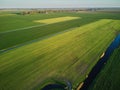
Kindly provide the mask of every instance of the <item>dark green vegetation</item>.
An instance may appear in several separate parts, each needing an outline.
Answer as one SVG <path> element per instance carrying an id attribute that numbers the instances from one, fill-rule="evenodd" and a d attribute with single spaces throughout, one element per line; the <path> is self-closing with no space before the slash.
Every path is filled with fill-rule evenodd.
<path id="1" fill-rule="evenodd" d="M 120 27 L 120 15 L 118 12 L 117 14 L 111 13 L 52 13 L 50 14 L 46 14 L 24 15 L 26 16 L 20 15 L 10 15 L 0 16 L 0 20 L 2 20 L 2 22 L 0 22 L 0 32 L 0 48 L 1 50 L 12 47 L 17 45 L 26 44 L 21 47 L 16 48 L 8 51 L 4 53 L 0 53 L 0 89 L 5 90 L 23 90 L 38 89 L 38 90 L 44 86 L 50 83 L 54 83 L 57 81 L 61 80 L 61 82 L 65 80 L 69 80 L 72 84 L 72 88 L 75 89 L 86 77 L 92 68 L 99 59 L 101 55 L 106 49 L 119 31 Z M 44 25 L 43 24 L 32 22 L 35 20 L 46 19 L 55 17 L 64 17 L 66 16 L 77 17 L 81 17 L 78 19 L 67 21 L 41 26 L 34 27 L 26 29 L 20 29 L 21 28 L 25 28 L 29 26 L 42 25 Z M 19 29 L 19 30 L 13 31 L 15 29 Z M 32 43 L 27 43 L 27 42 L 31 42 Z M 36 40 L 33 42 L 31 41 Z"/>
<path id="2" fill-rule="evenodd" d="M 120 83 L 120 69 L 119 71 L 120 67 L 120 47 L 116 50 L 115 50 L 113 54 L 108 61 L 103 69 L 94 81 L 91 86 L 89 90 L 120 90 L 120 85 L 119 87 Z"/>

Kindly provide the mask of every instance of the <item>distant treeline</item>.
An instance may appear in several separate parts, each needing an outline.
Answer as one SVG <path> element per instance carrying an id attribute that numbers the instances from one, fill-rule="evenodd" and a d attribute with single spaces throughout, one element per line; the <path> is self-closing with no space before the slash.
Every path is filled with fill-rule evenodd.
<path id="1" fill-rule="evenodd" d="M 77 9 L 79 10 L 74 9 L 72 10 L 27 10 L 29 11 L 25 10 L 27 11 L 22 11 L 15 14 L 23 15 L 34 14 L 46 14 L 50 13 L 63 12 L 73 12 L 86 11 L 91 11 L 91 9 L 85 9 L 83 10 L 79 9 L 81 10 Z"/>
<path id="2" fill-rule="evenodd" d="M 114 9 L 110 8 L 112 9 L 108 8 L 104 9 L 105 8 L 85 8 L 87 9 L 83 8 L 85 9 L 41 9 L 43 10 L 37 9 L 27 9 L 16 13 L 16 14 L 21 15 L 35 14 L 46 14 L 50 13 L 63 12 L 75 12 L 88 11 L 92 12 L 91 11 L 93 12 L 95 11 L 104 12 L 114 12 L 112 11 L 116 12 L 120 12 L 120 9 L 116 9 L 112 8 Z M 21 8 L 20 10 L 22 10 Z M 18 8 L 18 10 L 19 10 L 19 9 Z"/>

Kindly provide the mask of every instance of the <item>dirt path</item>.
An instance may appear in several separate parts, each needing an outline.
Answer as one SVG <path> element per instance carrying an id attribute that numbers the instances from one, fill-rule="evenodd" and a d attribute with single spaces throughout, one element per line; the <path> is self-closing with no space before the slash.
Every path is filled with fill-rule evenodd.
<path id="1" fill-rule="evenodd" d="M 7 31 L 1 32 L 0 33 L 1 34 L 12 32 L 18 31 L 22 30 L 29 29 L 36 27 L 45 26 L 50 24 L 43 24 L 41 25 L 36 25 L 27 27 L 16 29 L 11 30 Z"/>

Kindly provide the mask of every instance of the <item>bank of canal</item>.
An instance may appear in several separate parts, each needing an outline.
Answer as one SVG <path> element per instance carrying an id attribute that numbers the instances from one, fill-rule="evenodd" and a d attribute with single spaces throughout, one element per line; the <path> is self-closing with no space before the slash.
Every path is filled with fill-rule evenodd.
<path id="1" fill-rule="evenodd" d="M 97 75 L 101 70 L 111 55 L 114 51 L 114 50 L 120 46 L 120 34 L 119 34 L 110 45 L 107 49 L 105 53 L 104 54 L 93 68 L 86 79 L 84 81 L 81 87 L 81 88 L 78 89 L 80 90 L 88 90 L 89 87 L 93 81 L 96 77 Z"/>

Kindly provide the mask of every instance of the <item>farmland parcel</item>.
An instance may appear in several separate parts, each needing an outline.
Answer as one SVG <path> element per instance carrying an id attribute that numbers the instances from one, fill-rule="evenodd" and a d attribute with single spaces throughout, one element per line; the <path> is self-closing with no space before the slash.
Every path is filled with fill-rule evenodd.
<path id="1" fill-rule="evenodd" d="M 56 81 L 65 80 L 71 82 L 73 89 L 76 89 L 79 84 L 84 80 L 92 68 L 96 63 L 99 59 L 102 54 L 113 40 L 119 32 L 120 24 L 120 14 L 118 13 L 63 13 L 53 13 L 49 14 L 39 14 L 22 16 L 22 15 L 5 15 L 0 16 L 0 20 L 3 22 L 0 22 L 0 48 L 1 52 L 0 53 L 0 89 L 7 90 L 22 90 L 41 89 L 46 85 L 50 83 L 55 83 Z M 73 18 L 68 20 L 68 18 L 66 20 L 58 21 L 57 22 L 58 18 L 67 18 L 65 17 Z M 51 21 L 55 17 L 55 22 Z M 35 22 L 35 20 L 40 20 L 40 22 Z M 43 23 L 47 23 L 49 25 L 43 25 Z M 26 28 L 30 26 L 32 28 Z M 8 49 L 13 48 L 10 50 Z"/>

